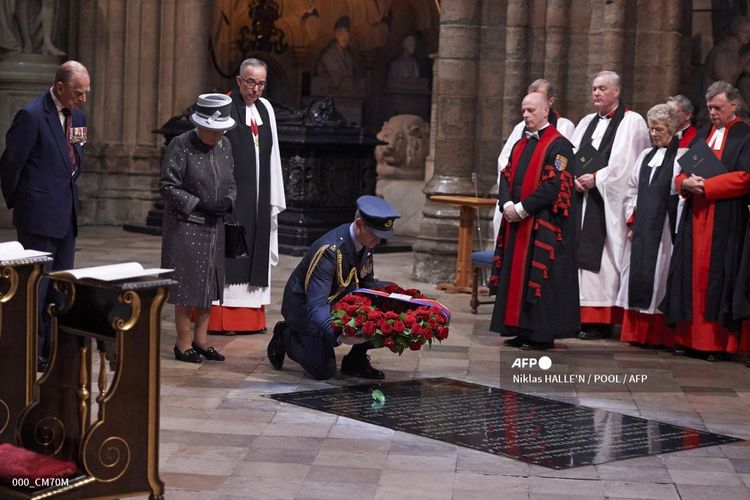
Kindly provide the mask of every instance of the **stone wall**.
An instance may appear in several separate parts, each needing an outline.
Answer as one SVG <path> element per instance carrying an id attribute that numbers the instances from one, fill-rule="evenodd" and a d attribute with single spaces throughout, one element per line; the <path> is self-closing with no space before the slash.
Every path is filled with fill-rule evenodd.
<path id="1" fill-rule="evenodd" d="M 192 105 L 197 95 L 204 91 L 209 70 L 207 40 L 212 0 L 100 0 L 81 2 L 75 40 L 76 57 L 88 67 L 91 78 L 91 95 L 85 107 L 88 114 L 90 142 L 87 146 L 83 173 L 79 181 L 81 189 L 81 224 L 104 224 L 143 223 L 151 204 L 158 199 L 158 180 L 163 137 L 152 132 L 180 111 Z"/>

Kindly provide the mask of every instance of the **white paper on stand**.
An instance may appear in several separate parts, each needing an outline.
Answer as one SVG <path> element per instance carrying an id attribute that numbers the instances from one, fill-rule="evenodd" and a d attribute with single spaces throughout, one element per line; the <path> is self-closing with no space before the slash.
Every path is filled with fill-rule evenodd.
<path id="1" fill-rule="evenodd" d="M 103 281 L 114 281 L 144 276 L 152 276 L 173 271 L 173 269 L 154 268 L 146 269 L 138 262 L 127 262 L 125 263 L 99 266 L 66 270 L 51 272 L 50 276 L 71 277 L 78 279 L 88 278 Z"/>
<path id="2" fill-rule="evenodd" d="M 44 252 L 30 249 L 28 250 L 23 247 L 19 241 L 12 241 L 10 242 L 6 242 L 0 243 L 0 260 L 5 261 L 24 259 L 28 258 L 51 255 L 49 252 Z"/>

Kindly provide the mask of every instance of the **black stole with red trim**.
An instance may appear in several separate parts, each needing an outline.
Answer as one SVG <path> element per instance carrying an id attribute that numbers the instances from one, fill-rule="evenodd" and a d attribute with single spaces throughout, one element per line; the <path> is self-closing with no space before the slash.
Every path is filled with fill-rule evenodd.
<path id="1" fill-rule="evenodd" d="M 549 275 L 549 267 L 554 259 L 555 249 L 562 239 L 561 231 L 549 220 L 549 216 L 541 214 L 537 216 L 530 216 L 519 222 L 513 251 L 509 281 L 504 324 L 508 326 L 518 326 L 524 301 L 536 302 L 541 295 L 542 283 Z M 519 199 L 522 201 L 536 190 L 542 182 L 555 177 L 554 166 L 545 166 L 547 151 L 554 140 L 563 136 L 553 127 L 549 127 L 542 134 L 532 154 L 525 171 Z M 496 289 L 498 282 L 507 235 L 507 223 L 503 222 L 499 231 L 490 286 Z M 503 173 L 510 187 L 514 185 L 515 174 L 524 167 L 518 165 L 529 138 L 524 137 L 513 147 L 510 166 Z M 566 212 L 569 205 L 572 176 L 565 170 L 567 181 L 562 183 L 568 186 L 567 190 L 561 187 L 561 193 L 551 211 L 558 210 Z M 531 252 L 531 266 L 526 266 Z M 569 203 L 566 207 L 564 199 Z"/>

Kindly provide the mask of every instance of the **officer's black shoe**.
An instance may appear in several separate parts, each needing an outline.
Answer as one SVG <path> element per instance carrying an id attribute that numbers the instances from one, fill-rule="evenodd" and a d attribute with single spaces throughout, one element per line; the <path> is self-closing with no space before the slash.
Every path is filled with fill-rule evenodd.
<path id="1" fill-rule="evenodd" d="M 503 341 L 503 345 L 505 346 L 512 347 L 521 347 L 525 342 L 524 338 L 519 337 L 515 337 L 513 338 L 507 339 Z"/>
<path id="2" fill-rule="evenodd" d="M 672 351 L 673 356 L 685 356 L 687 352 L 685 348 L 681 346 L 675 346 Z"/>
<path id="3" fill-rule="evenodd" d="M 371 379 L 385 379 L 385 374 L 381 371 L 372 367 L 369 360 L 369 356 L 357 355 L 353 356 L 348 354 L 342 359 L 341 368 L 341 373 L 348 376 Z"/>
<path id="4" fill-rule="evenodd" d="M 274 368 L 278 370 L 282 369 L 285 356 L 285 353 L 282 334 L 285 327 L 286 327 L 286 322 L 280 321 L 275 325 L 272 338 L 267 347 L 267 354 L 269 361 Z"/>
<path id="5" fill-rule="evenodd" d="M 42 373 L 47 370 L 48 364 L 48 360 L 42 356 L 37 357 L 37 365 L 36 369 L 38 373 Z"/>

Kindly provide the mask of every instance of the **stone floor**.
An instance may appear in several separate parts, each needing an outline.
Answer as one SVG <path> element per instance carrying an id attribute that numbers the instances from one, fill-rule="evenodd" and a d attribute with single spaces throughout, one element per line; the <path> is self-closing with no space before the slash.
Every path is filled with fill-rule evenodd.
<path id="1" fill-rule="evenodd" d="M 163 313 L 160 454 L 160 473 L 168 498 L 183 499 L 490 499 L 599 499 L 603 498 L 674 499 L 750 499 L 750 442 L 712 447 L 558 471 L 524 463 L 279 402 L 266 397 L 271 393 L 330 387 L 358 382 L 338 376 L 327 382 L 311 381 L 294 362 L 288 360 L 283 371 L 273 371 L 264 354 L 269 334 L 211 337 L 213 344 L 227 356 L 227 362 L 192 365 L 175 361 L 172 352 L 175 337 L 172 306 L 167 305 Z M 563 340 L 547 353 L 553 366 L 547 373 L 584 374 L 585 383 L 523 383 L 512 376 L 524 371 L 511 366 L 519 358 L 539 358 L 540 353 L 524 353 L 501 346 L 499 338 L 488 331 L 491 306 L 481 306 L 479 315 L 470 314 L 467 295 L 447 295 L 428 284 L 411 282 L 412 254 L 389 254 L 375 259 L 378 277 L 421 289 L 453 309 L 450 336 L 444 344 L 419 352 L 407 352 L 399 357 L 389 352 L 371 351 L 374 365 L 385 370 L 388 381 L 442 376 L 539 395 L 579 404 L 750 439 L 750 369 L 738 362 L 711 363 L 693 358 L 676 358 L 666 352 L 639 349 L 614 341 Z M 77 267 L 135 260 L 149 267 L 159 265 L 160 239 L 107 227 L 83 227 L 78 240 Z M 299 258 L 284 256 L 273 274 L 273 301 L 267 313 L 270 327 L 279 319 L 281 288 Z M 647 382 L 592 383 L 587 377 L 603 374 L 647 375 Z M 0 241 L 15 239 L 11 231 L 1 230 Z M 540 374 L 537 368 L 526 372 Z"/>

